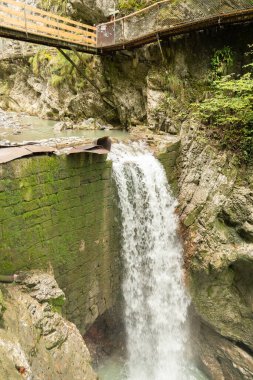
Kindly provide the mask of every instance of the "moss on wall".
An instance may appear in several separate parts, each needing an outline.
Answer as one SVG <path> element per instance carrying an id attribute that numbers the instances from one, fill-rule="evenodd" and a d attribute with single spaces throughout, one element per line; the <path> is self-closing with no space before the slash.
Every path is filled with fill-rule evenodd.
<path id="1" fill-rule="evenodd" d="M 103 157 L 90 154 L 55 157 L 41 156 L 17 160 L 0 166 L 0 237 L 1 241 L 0 252 L 0 266 L 2 274 L 8 274 L 22 270 L 35 268 L 42 269 L 53 269 L 58 282 L 65 292 L 67 299 L 65 314 L 82 330 L 96 319 L 98 315 L 102 313 L 115 304 L 119 291 L 119 243 L 117 225 L 113 203 L 113 192 L 111 180 L 111 163 Z"/>

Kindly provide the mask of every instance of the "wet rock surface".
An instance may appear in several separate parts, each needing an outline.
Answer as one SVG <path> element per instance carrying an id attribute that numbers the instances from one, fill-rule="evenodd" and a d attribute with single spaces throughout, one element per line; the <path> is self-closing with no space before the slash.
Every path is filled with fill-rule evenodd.
<path id="1" fill-rule="evenodd" d="M 0 339 L 0 361 L 1 369 L 0 380 L 24 378 L 28 380 L 65 379 L 95 380 L 97 378 L 90 365 L 90 356 L 87 348 L 76 326 L 66 320 L 61 316 L 60 311 L 65 299 L 64 294 L 51 274 L 34 271 L 29 273 L 23 273 L 22 277 L 18 284 L 2 286 L 4 296 L 5 310 L 1 318 Z"/>
<path id="2" fill-rule="evenodd" d="M 17 113 L 11 112 L 6 112 L 1 109 L 0 110 L 0 138 L 2 139 L 6 135 L 12 133 L 13 135 L 18 134 L 20 134 L 22 130 L 25 126 L 21 121 L 20 115 L 15 114 Z"/>
<path id="3" fill-rule="evenodd" d="M 197 333 L 193 339 L 195 341 L 199 356 L 206 369 L 207 374 L 213 379 L 225 380 L 228 379 L 242 379 L 249 380 L 253 378 L 253 368 L 252 355 L 242 346 L 236 342 L 225 339 L 204 323 L 202 321 L 196 329 Z"/>
<path id="4" fill-rule="evenodd" d="M 252 168 L 239 166 L 236 156 L 226 151 L 220 151 L 205 137 L 200 125 L 192 120 L 184 123 L 181 133 L 181 152 L 179 162 L 180 171 L 179 188 L 179 212 L 185 236 L 186 262 L 193 305 L 197 314 L 201 320 L 201 325 L 210 327 L 202 327 L 204 337 L 200 334 L 200 349 L 202 361 L 212 379 L 250 379 L 253 375 L 253 315 L 252 292 L 253 284 L 252 229 L 253 191 Z"/>

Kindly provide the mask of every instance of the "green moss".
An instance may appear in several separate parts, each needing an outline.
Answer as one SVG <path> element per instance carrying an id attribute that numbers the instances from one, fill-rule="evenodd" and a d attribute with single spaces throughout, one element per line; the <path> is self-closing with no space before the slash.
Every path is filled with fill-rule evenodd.
<path id="1" fill-rule="evenodd" d="M 56 13 L 60 15 L 66 15 L 67 11 L 67 8 L 68 0 L 41 0 L 39 4 L 39 5 L 42 9 Z"/>
<path id="2" fill-rule="evenodd" d="M 2 292 L 0 288 L 0 326 L 1 324 L 1 320 L 4 313 L 6 309 L 6 305 L 4 299 L 3 293 Z"/>
<path id="3" fill-rule="evenodd" d="M 51 299 L 49 302 L 50 306 L 51 304 L 52 311 L 56 312 L 60 314 L 62 314 L 62 309 L 65 303 L 65 301 L 66 301 L 64 296 L 62 296 L 56 299 Z"/>
<path id="4" fill-rule="evenodd" d="M 160 153 L 157 157 L 163 166 L 169 183 L 172 191 L 175 196 L 178 194 L 178 177 L 179 177 L 177 164 L 177 160 L 180 153 L 180 148 L 181 144 L 180 140 L 175 143 L 173 143 L 166 148 L 166 152 L 162 153 Z"/>
<path id="5" fill-rule="evenodd" d="M 118 5 L 118 6 L 120 10 L 129 12 L 139 10 L 144 8 L 148 6 L 158 2 L 157 0 L 119 0 Z"/>
<path id="6" fill-rule="evenodd" d="M 184 221 L 184 225 L 187 227 L 191 226 L 196 220 L 198 216 L 203 208 L 203 205 L 201 205 L 199 206 L 194 209 L 188 214 Z"/>
<path id="7" fill-rule="evenodd" d="M 67 59 L 59 52 L 46 49 L 39 50 L 30 60 L 29 59 L 34 75 L 44 77 L 42 78 L 49 80 L 50 84 L 55 87 L 61 87 L 66 83 L 69 87 L 75 91 L 81 90 L 85 85 L 85 81 L 84 76 L 91 78 L 92 80 L 95 74 L 93 68 L 93 63 L 92 58 L 89 54 L 81 53 L 78 57 L 74 52 L 70 51 L 67 52 L 68 55 L 75 64 L 84 74 L 83 77 Z"/>
<path id="8" fill-rule="evenodd" d="M 91 284 L 98 280 L 102 295 L 106 300 L 106 305 L 101 306 L 101 310 L 111 303 L 120 288 L 117 269 L 111 269 L 118 264 L 115 258 L 119 252 L 119 241 L 112 203 L 113 190 L 110 176 L 111 168 L 111 162 L 106 161 L 106 157 L 101 157 L 81 154 L 67 157 L 63 156 L 41 156 L 17 160 L 2 166 L 0 201 L 1 211 L 0 218 L 1 222 L 0 231 L 1 242 L 0 251 L 0 265 L 2 274 L 11 274 L 20 270 L 39 269 L 46 270 L 53 268 L 58 284 L 63 288 L 67 298 L 67 302 L 64 306 L 60 300 L 52 304 L 55 311 L 60 312 L 62 308 L 69 313 L 67 316 L 84 328 L 82 316 L 89 308 L 89 293 Z M 69 311 L 69 294 L 76 289 L 75 307 Z M 112 288 L 110 281 L 104 274 L 110 271 L 117 273 L 117 277 Z"/>

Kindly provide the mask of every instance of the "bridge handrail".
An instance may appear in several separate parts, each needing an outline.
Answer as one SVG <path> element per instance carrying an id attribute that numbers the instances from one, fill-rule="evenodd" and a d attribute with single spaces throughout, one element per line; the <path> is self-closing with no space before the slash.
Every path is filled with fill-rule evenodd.
<path id="1" fill-rule="evenodd" d="M 253 0 L 233 0 L 228 2 L 215 0 L 210 0 L 203 5 L 203 0 L 195 1 L 194 7 L 190 8 L 188 3 L 188 15 L 183 17 L 182 6 L 184 6 L 184 2 L 172 0 L 161 0 L 145 8 L 125 16 L 97 25 L 97 47 L 102 49 L 104 47 L 112 47 L 118 45 L 124 46 L 126 44 L 143 39 L 151 34 L 158 34 L 166 28 L 170 29 L 178 27 L 188 23 L 188 24 L 203 20 L 207 20 L 213 17 L 221 17 L 241 11 L 245 11 L 253 8 Z M 142 16 L 149 12 L 149 20 Z"/>
<path id="2" fill-rule="evenodd" d="M 114 21 L 114 20 L 109 21 L 105 23 L 100 24 L 98 25 L 103 25 L 114 24 L 115 21 L 118 22 L 122 21 L 123 20 L 137 16 L 143 13 L 145 13 L 149 11 L 153 8 L 159 7 L 160 6 L 166 3 L 170 3 L 174 0 L 164 0 L 157 2 L 149 6 L 134 12 L 122 17 L 118 18 Z"/>
<path id="3" fill-rule="evenodd" d="M 11 27 L 19 31 L 24 31 L 28 34 L 34 34 L 42 36 L 49 36 L 56 39 L 76 43 L 83 45 L 96 47 L 96 27 L 71 20 L 65 17 L 59 16 L 24 3 L 19 2 L 15 0 L 2 0 L 0 7 L 0 26 L 7 27 Z"/>
<path id="4" fill-rule="evenodd" d="M 30 10 L 35 13 L 39 13 L 43 15 L 63 21 L 73 24 L 77 26 L 84 27 L 88 29 L 96 31 L 96 27 L 90 25 L 75 21 L 66 17 L 61 16 L 38 8 L 22 2 L 14 0 L 2 0 L 3 3 L 8 3 L 6 4 L 14 5 L 20 8 L 24 8 L 28 10 Z"/>
<path id="5" fill-rule="evenodd" d="M 71 49 L 75 48 L 88 53 L 101 53 L 123 49 L 127 47 L 134 47 L 153 42 L 167 36 L 176 35 L 219 25 L 235 22 L 245 22 L 253 19 L 253 0 L 210 0 L 205 2 L 201 0 L 196 0 L 192 3 L 188 1 L 162 0 L 143 9 L 123 17 L 95 26 L 85 24 L 51 13 L 17 0 L 0 0 L 0 30 L 1 36 L 51 46 Z"/>

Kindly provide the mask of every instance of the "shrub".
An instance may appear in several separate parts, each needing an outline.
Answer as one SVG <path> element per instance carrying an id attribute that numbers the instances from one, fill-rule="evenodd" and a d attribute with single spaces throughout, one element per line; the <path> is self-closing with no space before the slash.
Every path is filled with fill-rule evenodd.
<path id="1" fill-rule="evenodd" d="M 142 9 L 159 1 L 155 0 L 119 0 L 118 5 L 119 9 L 123 11 L 131 12 Z"/>
<path id="2" fill-rule="evenodd" d="M 41 76 L 49 80 L 50 84 L 55 87 L 59 87 L 64 85 L 66 83 L 69 87 L 75 91 L 77 91 L 83 88 L 85 84 L 85 79 L 78 73 L 74 67 L 60 52 L 56 52 L 52 50 L 43 49 L 37 52 L 34 57 L 30 58 L 30 63 L 32 67 L 33 73 L 37 76 Z M 68 54 L 71 58 L 74 63 L 82 70 L 86 76 L 90 76 L 92 71 L 90 67 L 91 59 L 89 55 L 83 53 L 81 62 L 79 58 L 74 52 L 68 52 Z"/>
<path id="3" fill-rule="evenodd" d="M 211 84 L 211 96 L 200 103 L 195 105 L 198 115 L 203 123 L 209 127 L 212 136 L 219 140 L 221 146 L 237 153 L 239 158 L 245 162 L 253 161 L 253 76 L 251 72 L 252 64 L 245 66 L 247 70 L 246 74 L 239 76 L 234 75 L 218 76 Z"/>

